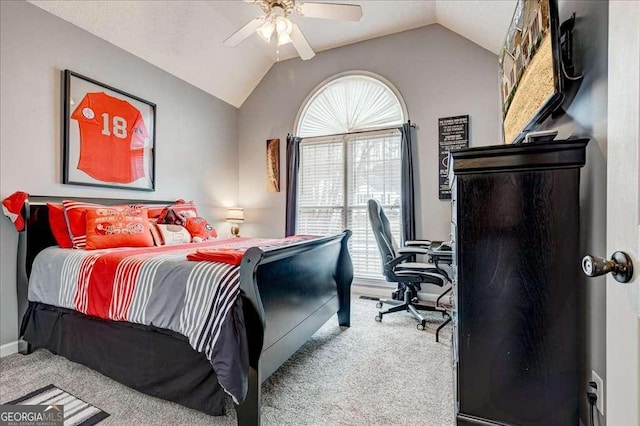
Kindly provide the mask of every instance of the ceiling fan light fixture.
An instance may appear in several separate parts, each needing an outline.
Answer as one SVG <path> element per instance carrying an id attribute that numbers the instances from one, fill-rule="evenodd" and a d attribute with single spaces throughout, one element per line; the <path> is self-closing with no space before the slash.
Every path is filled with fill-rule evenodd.
<path id="1" fill-rule="evenodd" d="M 274 33 L 275 27 L 274 23 L 268 20 L 266 20 L 256 31 L 259 36 L 266 42 L 269 43 L 271 40 L 272 34 Z"/>
<path id="2" fill-rule="evenodd" d="M 275 29 L 279 36 L 285 35 L 288 37 L 291 33 L 293 28 L 293 24 L 290 20 L 283 16 L 278 16 L 275 21 Z"/>
<path id="3" fill-rule="evenodd" d="M 306 0 L 243 0 L 258 5 L 263 11 L 264 15 L 253 19 L 230 36 L 223 43 L 228 46 L 234 47 L 240 44 L 255 32 L 266 42 L 269 44 L 275 32 L 277 39 L 276 57 L 279 58 L 279 47 L 290 43 L 303 60 L 308 60 L 314 57 L 314 51 L 297 24 L 288 18 L 296 14 L 304 17 L 324 19 L 331 19 L 354 22 L 360 21 L 362 17 L 362 7 L 358 5 L 339 3 L 326 3 L 322 1 L 315 1 L 307 3 L 301 3 Z"/>
<path id="4" fill-rule="evenodd" d="M 282 32 L 284 33 L 277 33 L 277 45 L 280 46 L 293 42 L 289 34 Z"/>

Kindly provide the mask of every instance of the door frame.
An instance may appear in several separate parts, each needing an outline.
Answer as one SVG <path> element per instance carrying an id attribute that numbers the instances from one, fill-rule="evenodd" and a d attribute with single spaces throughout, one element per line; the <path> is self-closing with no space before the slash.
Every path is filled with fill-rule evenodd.
<path id="1" fill-rule="evenodd" d="M 606 281 L 606 356 L 605 411 L 606 420 L 609 425 L 640 425 L 640 231 L 640 61 L 640 1 L 609 1 L 608 88 L 607 204 L 607 255 L 619 250 L 627 252 L 636 264 L 635 276 L 632 282 L 625 284 L 618 283 L 609 275 Z"/>

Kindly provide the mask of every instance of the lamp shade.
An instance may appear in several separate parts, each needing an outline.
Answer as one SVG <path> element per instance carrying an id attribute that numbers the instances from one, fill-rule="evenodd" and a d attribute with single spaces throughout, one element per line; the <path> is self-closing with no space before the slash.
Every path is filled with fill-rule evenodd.
<path id="1" fill-rule="evenodd" d="M 261 38 L 266 42 L 270 42 L 271 38 L 272 35 L 275 29 L 275 26 L 272 22 L 267 20 L 263 23 L 261 27 L 256 30 L 256 31 Z"/>
<path id="2" fill-rule="evenodd" d="M 243 208 L 235 207 L 231 208 L 228 208 L 226 221 L 228 222 L 235 223 L 240 223 L 244 222 L 244 213 Z"/>

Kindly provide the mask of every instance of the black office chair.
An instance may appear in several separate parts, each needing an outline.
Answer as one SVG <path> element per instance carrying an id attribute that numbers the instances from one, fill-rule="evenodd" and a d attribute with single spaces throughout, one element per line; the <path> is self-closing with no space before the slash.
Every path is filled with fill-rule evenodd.
<path id="1" fill-rule="evenodd" d="M 436 331 L 436 341 L 439 341 L 439 332 L 450 320 L 446 305 L 442 302 L 445 295 L 451 291 L 450 286 L 440 294 L 436 301 L 435 305 L 418 304 L 418 292 L 421 288 L 421 283 L 428 283 L 443 287 L 451 282 L 447 273 L 437 262 L 435 266 L 427 263 L 409 262 L 418 254 L 429 255 L 432 244 L 437 244 L 428 240 L 408 241 L 405 247 L 399 248 L 394 239 L 391 232 L 389 222 L 378 201 L 371 199 L 368 203 L 368 213 L 373 232 L 381 255 L 383 266 L 383 274 L 386 280 L 399 284 L 393 295 L 394 299 L 381 299 L 376 306 L 381 309 L 384 304 L 393 305 L 389 309 L 379 312 L 375 318 L 379 323 L 384 315 L 395 312 L 407 311 L 419 321 L 416 327 L 420 330 L 424 330 L 427 320 L 420 314 L 418 310 L 437 311 L 442 312 L 446 320 Z"/>

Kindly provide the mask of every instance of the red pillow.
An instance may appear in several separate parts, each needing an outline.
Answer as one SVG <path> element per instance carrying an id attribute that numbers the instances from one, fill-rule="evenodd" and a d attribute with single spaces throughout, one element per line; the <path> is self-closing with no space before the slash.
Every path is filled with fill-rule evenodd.
<path id="1" fill-rule="evenodd" d="M 161 234 L 159 229 L 158 228 L 157 223 L 155 219 L 149 219 L 148 223 L 149 225 L 150 232 L 155 246 L 162 246 L 163 244 L 162 234 Z"/>
<path id="2" fill-rule="evenodd" d="M 130 206 L 106 206 L 86 210 L 86 250 L 120 247 L 147 247 L 155 245 L 150 232 L 147 209 L 138 205 Z"/>
<path id="3" fill-rule="evenodd" d="M 101 205 L 68 200 L 64 200 L 62 203 L 69 236 L 73 244 L 73 248 L 79 249 L 86 247 L 86 230 L 87 226 L 85 216 L 87 209 L 92 209 L 102 207 L 107 207 Z"/>
<path id="4" fill-rule="evenodd" d="M 158 224 L 173 224 L 185 226 L 187 217 L 197 217 L 198 215 L 197 210 L 193 201 L 186 202 L 182 199 L 177 201 L 173 204 L 164 208 L 158 219 Z"/>
<path id="5" fill-rule="evenodd" d="M 72 248 L 73 244 L 69 235 L 64 213 L 63 206 L 58 204 L 47 203 L 50 228 L 57 243 L 61 248 Z"/>
<path id="6" fill-rule="evenodd" d="M 157 219 L 162 214 L 164 210 L 167 206 L 159 206 L 161 207 L 155 206 L 147 206 L 148 212 L 148 217 L 151 219 Z"/>
<path id="7" fill-rule="evenodd" d="M 208 223 L 205 218 L 199 217 L 186 217 L 186 228 L 191 235 L 193 242 L 197 242 L 205 240 L 212 239 L 217 237 L 217 233 L 213 226 Z"/>

